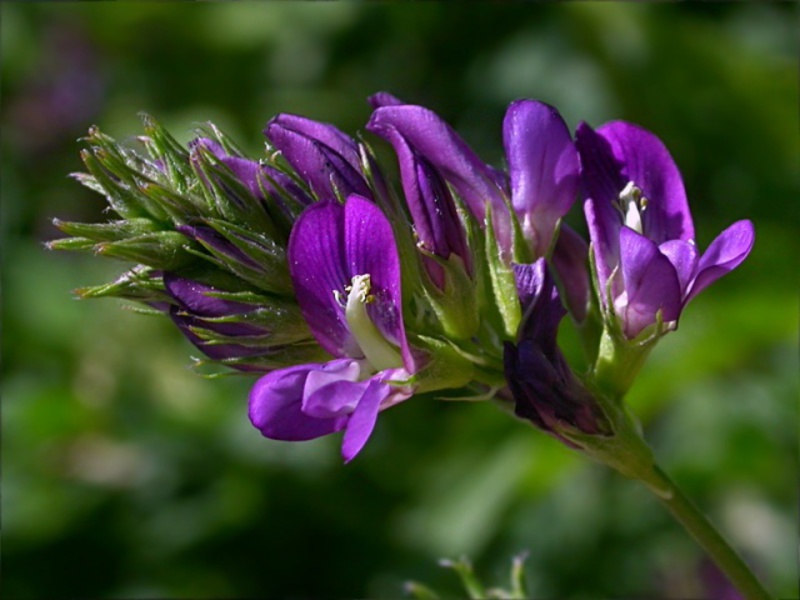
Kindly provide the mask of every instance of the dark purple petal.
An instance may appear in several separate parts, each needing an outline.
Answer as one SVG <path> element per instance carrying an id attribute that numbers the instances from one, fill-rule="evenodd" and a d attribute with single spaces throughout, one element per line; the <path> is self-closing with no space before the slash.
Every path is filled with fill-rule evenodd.
<path id="1" fill-rule="evenodd" d="M 358 147 L 354 140 L 330 124 L 322 123 L 294 115 L 283 114 L 275 117 L 268 124 L 264 132 L 274 147 L 278 149 L 287 161 L 309 185 L 320 200 L 336 200 L 335 189 L 343 198 L 354 192 L 367 197 L 371 195 L 366 181 L 361 172 L 360 159 Z"/>
<path id="2" fill-rule="evenodd" d="M 614 156 L 610 144 L 583 121 L 577 126 L 575 141 L 579 153 L 581 168 L 581 183 L 586 200 L 584 210 L 595 257 L 598 279 L 598 286 L 603 304 L 606 302 L 605 291 L 606 284 L 613 270 L 619 263 L 619 231 L 623 224 L 622 216 L 616 207 L 619 194 L 627 183 L 621 174 L 622 166 Z"/>
<path id="3" fill-rule="evenodd" d="M 616 121 L 605 124 L 596 132 L 609 142 L 615 159 L 622 165 L 621 175 L 625 182 L 633 182 L 648 200 L 647 208 L 642 212 L 643 234 L 658 244 L 675 239 L 687 241 L 694 239 L 694 230 L 683 183 L 679 170 L 665 146 L 657 136 L 639 126 L 623 121 Z M 622 187 L 616 193 L 622 192 Z"/>
<path id="4" fill-rule="evenodd" d="M 709 285 L 741 264 L 751 251 L 755 240 L 755 234 L 753 224 L 748 220 L 742 220 L 735 223 L 722 232 L 711 244 L 698 261 L 697 274 L 690 287 L 684 303 L 688 302 Z"/>
<path id="5" fill-rule="evenodd" d="M 344 301 L 347 297 L 345 287 L 350 285 L 352 276 L 348 267 L 345 249 L 345 208 L 333 200 L 315 204 L 307 208 L 298 219 L 291 232 L 287 253 L 290 272 L 298 303 L 305 319 L 316 339 L 324 349 L 334 356 L 358 358 L 361 354 L 349 331 L 345 316 L 344 307 L 337 298 L 337 294 Z"/>
<path id="6" fill-rule="evenodd" d="M 659 250 L 667 257 L 675 269 L 680 283 L 681 294 L 685 294 L 692 280 L 694 279 L 698 262 L 698 254 L 695 244 L 681 240 L 672 240 L 663 243 L 659 246 Z"/>
<path id="7" fill-rule="evenodd" d="M 383 336 L 391 342 L 401 347 L 404 363 L 407 369 L 413 373 L 413 361 L 408 344 L 403 323 L 400 260 L 391 224 L 379 207 L 364 198 L 353 195 L 348 198 L 344 208 L 344 248 L 347 272 L 350 278 L 359 275 L 370 274 L 371 292 L 376 300 L 369 304 L 367 309 L 369 316 Z"/>
<path id="8" fill-rule="evenodd" d="M 368 383 L 355 409 L 349 419 L 343 439 L 341 451 L 346 463 L 351 461 L 361 450 L 368 440 L 374 428 L 380 408 L 382 402 L 389 397 L 392 392 L 392 386 L 380 382 L 377 378 L 372 378 Z"/>
<path id="9" fill-rule="evenodd" d="M 621 270 L 625 292 L 615 299 L 615 308 L 623 323 L 625 335 L 631 339 L 636 337 L 643 329 L 657 322 L 656 314 L 661 310 L 663 322 L 675 321 L 679 317 L 681 306 L 681 288 L 676 271 L 669 259 L 661 253 L 654 242 L 624 226 L 620 233 Z"/>
<path id="10" fill-rule="evenodd" d="M 497 181 L 497 174 L 484 164 L 455 131 L 432 111 L 417 105 L 391 105 L 375 109 L 366 129 L 381 136 L 389 129 L 395 129 L 418 154 L 426 159 L 452 185 L 481 224 L 485 218 L 485 203 L 491 204 L 499 235 L 508 238 L 509 232 L 503 192 Z"/>
<path id="11" fill-rule="evenodd" d="M 523 314 L 518 334 L 518 340 L 533 340 L 544 355 L 552 360 L 556 353 L 556 338 L 559 324 L 566 312 L 562 304 L 557 289 L 543 257 L 531 264 L 512 264 Z"/>
<path id="12" fill-rule="evenodd" d="M 163 276 L 163 280 L 166 291 L 178 302 L 183 309 L 200 316 L 211 317 L 220 317 L 228 315 L 248 313 L 253 310 L 253 305 L 222 299 L 213 295 L 220 291 L 212 286 L 206 285 L 193 280 L 181 277 L 166 271 Z"/>
<path id="13" fill-rule="evenodd" d="M 341 430 L 347 425 L 348 416 L 325 419 L 313 418 L 302 411 L 303 396 L 307 378 L 311 372 L 324 369 L 326 365 L 320 364 L 308 364 L 288 368 L 270 373 L 259 379 L 253 387 L 249 396 L 249 417 L 254 426 L 266 437 L 277 440 L 292 441 L 309 440 Z"/>
<path id="14" fill-rule="evenodd" d="M 254 261 L 224 237 L 211 228 L 206 226 L 178 225 L 175 230 L 193 239 L 215 251 L 228 257 L 234 261 L 240 263 L 245 266 L 258 271 L 262 271 L 262 266 Z"/>
<path id="15" fill-rule="evenodd" d="M 230 359 L 253 357 L 264 355 L 267 348 L 263 347 L 246 346 L 237 344 L 225 344 L 213 343 L 200 337 L 196 332 L 197 329 L 204 329 L 225 336 L 245 336 L 263 334 L 264 332 L 243 324 L 225 323 L 210 323 L 203 319 L 182 311 L 173 305 L 170 309 L 170 316 L 172 320 L 186 338 L 209 358 L 222 361 Z M 264 369 L 253 366 L 234 364 L 233 367 L 245 371 L 259 371 Z"/>
<path id="16" fill-rule="evenodd" d="M 574 319 L 580 323 L 586 318 L 590 297 L 590 285 L 587 265 L 589 248 L 585 240 L 568 225 L 562 223 L 552 257 L 553 266 L 561 284 L 564 294 L 566 303 Z"/>
<path id="17" fill-rule="evenodd" d="M 377 134 L 383 137 L 393 145 L 398 158 L 405 200 L 412 218 L 417 235 L 426 250 L 446 260 L 453 252 L 465 261 L 467 269 L 471 269 L 470 256 L 467 246 L 466 237 L 449 190 L 439 174 L 426 159 L 415 152 L 396 128 L 387 125 L 376 130 Z M 425 265 L 433 281 L 441 290 L 444 286 L 444 270 L 432 260 L 428 260 Z"/>
<path id="18" fill-rule="evenodd" d="M 548 249 L 558 220 L 568 212 L 575 199 L 578 189 L 578 155 L 566 124 L 557 110 L 553 107 L 541 102 L 530 100 L 519 100 L 510 105 L 505 116 L 503 126 L 504 145 L 509 169 L 512 204 L 523 225 L 523 230 L 535 245 L 534 251 L 536 256 L 544 256 Z"/>

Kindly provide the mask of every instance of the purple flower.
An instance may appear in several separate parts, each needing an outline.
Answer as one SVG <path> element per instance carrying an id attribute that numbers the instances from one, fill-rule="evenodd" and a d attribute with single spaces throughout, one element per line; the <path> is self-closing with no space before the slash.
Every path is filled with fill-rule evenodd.
<path id="1" fill-rule="evenodd" d="M 391 143 L 397 155 L 405 200 L 412 218 L 419 243 L 423 250 L 447 261 L 453 253 L 462 260 L 467 270 L 471 270 L 471 254 L 467 244 L 465 232 L 457 213 L 454 201 L 445 181 L 434 166 L 407 142 L 406 138 L 390 123 L 377 122 L 371 125 L 371 130 Z M 424 263 L 433 281 L 442 291 L 445 287 L 445 276 L 443 268 L 433 260 L 428 258 Z M 390 102 L 392 97 L 385 98 L 383 94 L 380 99 L 385 102 Z"/>
<path id="2" fill-rule="evenodd" d="M 693 224 L 681 176 L 667 149 L 655 135 L 633 124 L 615 121 L 594 130 L 585 123 L 578 125 L 576 143 L 580 154 L 582 182 L 586 198 L 585 211 L 595 256 L 597 276 L 596 286 L 606 311 L 617 315 L 627 338 L 632 339 L 661 318 L 664 323 L 677 322 L 682 310 L 693 297 L 720 277 L 735 268 L 747 257 L 754 243 L 753 223 L 746 220 L 736 222 L 720 234 L 701 256 L 695 245 Z"/>
<path id="3" fill-rule="evenodd" d="M 352 194 L 343 205 L 333 201 L 320 202 L 306 209 L 296 223 L 289 240 L 288 259 L 298 302 L 304 317 L 320 345 L 335 358 L 329 362 L 300 365 L 268 374 L 257 382 L 250 394 L 250 419 L 266 437 L 283 440 L 304 440 L 346 429 L 341 452 L 348 462 L 362 449 L 371 433 L 379 411 L 408 398 L 413 391 L 405 383 L 416 370 L 403 326 L 400 261 L 390 222 L 376 205 L 361 197 Z"/>
<path id="4" fill-rule="evenodd" d="M 270 142 L 308 185 L 319 200 L 334 200 L 356 194 L 369 198 L 372 194 L 362 171 L 358 146 L 354 140 L 332 125 L 289 114 L 282 114 L 275 117 L 268 123 L 264 133 Z"/>
<path id="5" fill-rule="evenodd" d="M 592 395 L 574 376 L 565 358 L 557 346 L 557 332 L 561 320 L 566 313 L 544 258 L 540 258 L 533 264 L 513 265 L 523 316 L 516 345 L 506 342 L 504 349 L 505 377 L 515 402 L 515 414 L 534 423 L 538 427 L 570 446 L 575 446 L 562 433 L 571 430 L 593 435 L 609 434 L 609 427 L 603 412 Z"/>
<path id="6" fill-rule="evenodd" d="M 366 128 L 385 137 L 397 146 L 396 139 L 401 139 L 415 153 L 439 172 L 443 179 L 449 183 L 480 223 L 485 221 L 487 204 L 491 207 L 493 221 L 498 241 L 503 252 L 509 255 L 512 242 L 512 227 L 507 208 L 510 204 L 522 226 L 522 230 L 535 256 L 543 256 L 548 250 L 559 219 L 568 211 L 576 195 L 578 183 L 578 162 L 575 148 L 566 125 L 556 109 L 543 103 L 531 100 L 516 101 L 509 106 L 504 121 L 504 145 L 509 166 L 509 176 L 484 164 L 454 130 L 433 112 L 420 106 L 402 104 L 389 94 L 379 94 L 370 99 L 376 108 Z"/>

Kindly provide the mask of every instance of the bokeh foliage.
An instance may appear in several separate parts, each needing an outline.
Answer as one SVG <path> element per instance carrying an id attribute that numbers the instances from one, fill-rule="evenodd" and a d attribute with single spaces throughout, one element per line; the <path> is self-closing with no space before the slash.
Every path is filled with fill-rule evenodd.
<path id="1" fill-rule="evenodd" d="M 141 132 L 138 111 L 151 113 L 185 142 L 197 122 L 212 120 L 256 156 L 262 151 L 261 129 L 273 113 L 296 112 L 360 132 L 370 113 L 364 97 L 381 89 L 438 110 L 488 161 L 501 161 L 500 125 L 505 106 L 516 97 L 534 97 L 557 105 L 569 123 L 632 119 L 657 133 L 671 150 L 684 174 L 701 248 L 734 219 L 752 218 L 757 232 L 756 248 L 744 266 L 696 299 L 678 329 L 657 348 L 629 397 L 665 467 L 748 557 L 778 597 L 796 597 L 797 289 L 800 193 L 796 10 L 793 4 L 688 4 L 582 3 L 553 4 L 181 3 L 87 2 L 2 5 L 2 277 L 3 415 L 2 458 L 3 593 L 5 598 L 98 597 L 398 597 L 407 577 L 456 590 L 453 576 L 435 566 L 438 557 L 469 554 L 490 581 L 503 577 L 512 555 L 527 547 L 529 588 L 536 597 L 701 597 L 698 549 L 643 490 L 599 466 L 586 463 L 550 439 L 486 405 L 413 400 L 384 414 L 368 448 L 351 465 L 341 466 L 335 438 L 294 445 L 263 440 L 246 419 L 247 377 L 204 380 L 188 368 L 194 350 L 166 321 L 121 310 L 115 301 L 73 301 L 68 290 L 106 280 L 125 266 L 87 257 L 46 253 L 41 242 L 58 236 L 49 219 L 101 221 L 103 201 L 65 176 L 81 168 L 76 140 L 93 122 L 118 139 Z M 578 204 L 568 220 L 582 229 Z"/>

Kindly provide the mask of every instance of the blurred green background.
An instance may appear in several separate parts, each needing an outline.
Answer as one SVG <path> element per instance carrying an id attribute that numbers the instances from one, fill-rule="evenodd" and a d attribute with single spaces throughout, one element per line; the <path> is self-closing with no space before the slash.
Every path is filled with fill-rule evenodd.
<path id="1" fill-rule="evenodd" d="M 50 219 L 101 221 L 105 201 L 66 177 L 81 168 L 78 139 L 93 122 L 120 140 L 141 132 L 137 112 L 152 113 L 184 142 L 197 122 L 212 120 L 257 156 L 262 150 L 261 128 L 277 112 L 294 112 L 335 123 L 349 133 L 361 132 L 370 112 L 364 97 L 380 89 L 429 106 L 451 122 L 487 161 L 502 165 L 501 122 L 506 105 L 517 97 L 536 97 L 558 106 L 571 126 L 622 118 L 638 122 L 662 137 L 683 171 L 701 248 L 734 219 L 752 218 L 758 231 L 755 250 L 743 266 L 694 301 L 677 331 L 659 345 L 629 396 L 663 465 L 744 553 L 779 597 L 797 598 L 798 227 L 800 210 L 797 8 L 794 4 L 556 4 L 176 3 L 2 3 L 2 463 L 3 593 L 6 598 L 73 598 L 400 597 L 405 579 L 421 580 L 456 594 L 455 576 L 436 565 L 436 559 L 469 554 L 489 583 L 504 583 L 512 554 L 528 549 L 528 579 L 533 597 L 713 597 L 696 578 L 702 560 L 697 548 L 645 491 L 487 405 L 414 400 L 384 413 L 369 446 L 352 464 L 342 466 L 335 438 L 294 445 L 264 440 L 246 421 L 247 377 L 204 380 L 188 368 L 195 350 L 166 321 L 121 310 L 116 301 L 75 301 L 69 290 L 106 281 L 126 266 L 88 257 L 47 253 L 41 243 L 58 235 Z M 582 229 L 578 204 L 569 221 Z"/>

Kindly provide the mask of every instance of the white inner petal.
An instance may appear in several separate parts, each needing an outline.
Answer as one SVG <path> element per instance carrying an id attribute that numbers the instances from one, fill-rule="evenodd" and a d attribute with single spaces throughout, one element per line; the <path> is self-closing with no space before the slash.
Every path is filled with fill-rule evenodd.
<path id="1" fill-rule="evenodd" d="M 376 327 L 367 312 L 367 305 L 374 301 L 374 296 L 370 295 L 371 287 L 370 274 L 361 274 L 353 277 L 348 292 L 345 314 L 350 331 L 367 359 L 376 370 L 380 371 L 402 367 L 403 361 L 397 349 L 389 343 Z"/>

